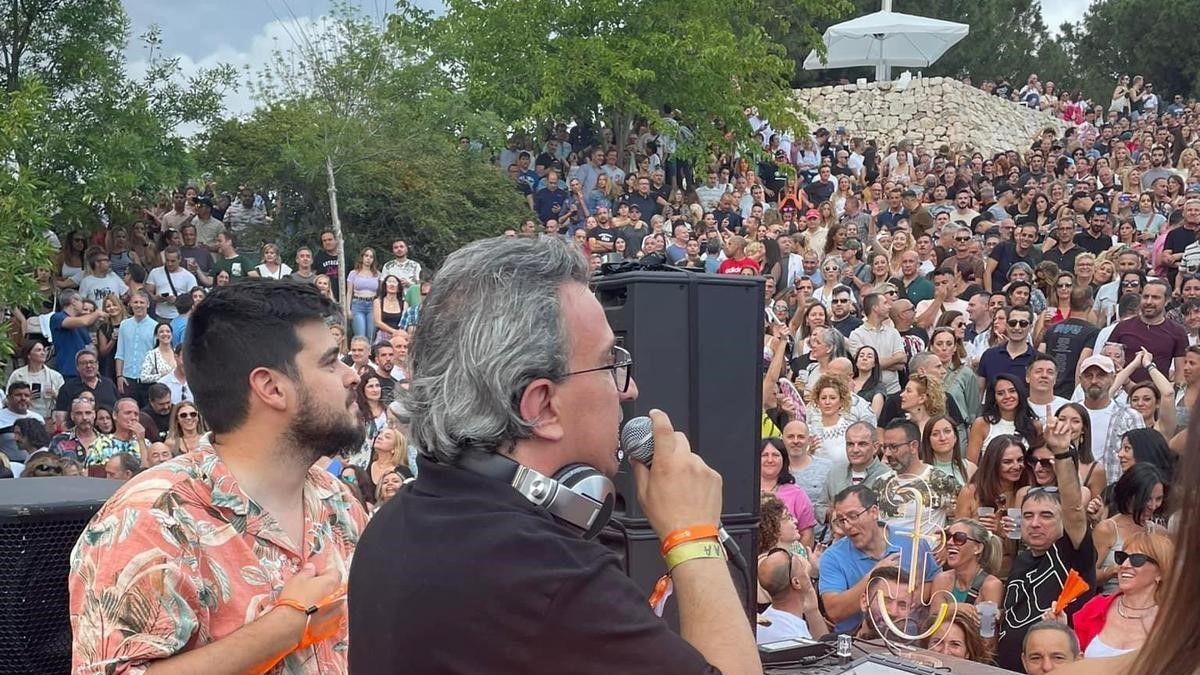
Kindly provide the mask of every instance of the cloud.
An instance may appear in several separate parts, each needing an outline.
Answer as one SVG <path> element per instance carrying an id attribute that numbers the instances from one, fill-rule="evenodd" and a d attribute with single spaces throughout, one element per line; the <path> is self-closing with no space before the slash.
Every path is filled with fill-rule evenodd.
<path id="1" fill-rule="evenodd" d="M 1091 5 L 1094 0 L 1041 0 L 1041 5 L 1044 22 L 1052 34 L 1057 34 L 1062 23 L 1067 22 L 1075 23 L 1081 21 L 1085 12 Z"/>

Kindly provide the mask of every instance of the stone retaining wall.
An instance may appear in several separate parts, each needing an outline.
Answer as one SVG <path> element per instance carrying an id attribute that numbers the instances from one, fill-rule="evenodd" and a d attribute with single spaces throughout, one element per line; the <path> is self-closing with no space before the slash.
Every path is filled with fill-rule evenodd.
<path id="1" fill-rule="evenodd" d="M 1012 149 L 1024 149 L 1049 125 L 1060 135 L 1070 124 L 1043 113 L 990 95 L 948 77 L 911 79 L 902 91 L 896 82 L 873 82 L 862 85 L 851 84 L 795 90 L 795 97 L 813 117 L 813 127 L 822 126 L 832 130 L 837 126 L 844 126 L 850 135 L 876 139 L 882 147 L 905 139 L 929 146 L 948 144 L 955 151 L 979 151 L 986 154 Z"/>

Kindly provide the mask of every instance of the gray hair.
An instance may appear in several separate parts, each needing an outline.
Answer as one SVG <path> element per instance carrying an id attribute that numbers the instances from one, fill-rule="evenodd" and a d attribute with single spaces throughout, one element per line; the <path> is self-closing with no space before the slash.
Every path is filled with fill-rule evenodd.
<path id="1" fill-rule="evenodd" d="M 928 351 L 923 351 L 915 354 L 911 357 L 907 365 L 909 373 L 915 373 L 933 360 L 941 360 L 936 355 Z"/>
<path id="2" fill-rule="evenodd" d="M 423 455 L 441 463 L 454 463 L 464 449 L 500 452 L 511 449 L 516 440 L 530 437 L 536 420 L 523 420 L 518 407 L 524 389 L 535 379 L 563 380 L 567 372 L 569 341 L 561 319 L 560 288 L 571 283 L 588 284 L 590 264 L 575 247 L 559 237 L 497 239 L 478 240 L 447 257 L 424 303 L 410 353 L 410 389 L 400 394 L 411 419 L 410 439 Z"/>
<path id="3" fill-rule="evenodd" d="M 1044 619 L 1039 621 L 1031 626 L 1027 631 L 1022 642 L 1022 652 L 1026 650 L 1031 637 L 1036 632 L 1047 630 L 1056 631 L 1062 633 L 1068 641 L 1069 647 L 1073 656 L 1077 658 L 1081 655 L 1081 650 L 1078 638 L 1073 629 L 1057 621 Z"/>

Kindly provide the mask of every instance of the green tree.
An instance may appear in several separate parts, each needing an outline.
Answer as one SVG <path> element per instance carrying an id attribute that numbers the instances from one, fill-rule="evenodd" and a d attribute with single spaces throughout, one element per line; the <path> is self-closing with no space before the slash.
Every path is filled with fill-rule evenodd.
<path id="1" fill-rule="evenodd" d="M 1160 95 L 1175 93 L 1200 95 L 1200 47 L 1195 38 L 1195 27 L 1200 24 L 1200 4 L 1191 0 L 1097 0 L 1088 10 L 1076 30 L 1075 62 L 1094 98 L 1107 104 L 1117 78 L 1121 75 L 1142 75 L 1146 81 L 1154 83 Z"/>
<path id="2" fill-rule="evenodd" d="M 795 67 L 782 46 L 773 40 L 762 25 L 778 15 L 783 2 L 760 0 L 732 3 L 715 0 L 481 0 L 448 0 L 445 14 L 432 24 L 434 55 L 462 86 L 473 109 L 492 111 L 514 128 L 530 130 L 552 120 L 576 120 L 604 124 L 616 133 L 619 150 L 635 119 L 660 120 L 664 110 L 680 110 L 679 121 L 692 132 L 680 134 L 681 152 L 695 156 L 714 143 L 726 143 L 726 131 L 741 137 L 749 132 L 743 109 L 753 105 L 778 128 L 801 130 L 805 124 L 792 99 L 789 82 Z M 825 4 L 814 0 L 799 0 L 789 11 L 790 22 L 799 27 L 805 14 L 825 15 Z M 812 43 L 813 33 L 801 27 L 799 41 Z"/>

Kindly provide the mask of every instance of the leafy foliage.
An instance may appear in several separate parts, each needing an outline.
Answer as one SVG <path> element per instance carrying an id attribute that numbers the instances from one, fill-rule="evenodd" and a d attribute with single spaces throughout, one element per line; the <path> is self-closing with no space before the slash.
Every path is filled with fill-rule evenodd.
<path id="1" fill-rule="evenodd" d="M 1200 4 L 1190 0 L 1097 0 L 1084 15 L 1082 22 L 1071 28 L 1075 61 L 1082 77 L 1095 97 L 1107 103 L 1118 76 L 1140 74 L 1161 93 L 1200 94 L 1200 47 L 1195 38 L 1195 27 L 1200 24 Z"/>

